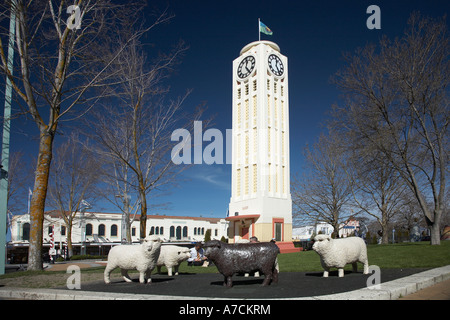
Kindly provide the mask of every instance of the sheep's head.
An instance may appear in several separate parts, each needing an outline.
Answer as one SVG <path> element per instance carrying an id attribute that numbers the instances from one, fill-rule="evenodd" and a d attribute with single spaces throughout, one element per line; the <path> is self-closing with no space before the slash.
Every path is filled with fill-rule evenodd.
<path id="1" fill-rule="evenodd" d="M 331 243 L 331 236 L 329 235 L 324 235 L 320 234 L 322 235 L 317 235 L 314 239 L 314 244 L 312 248 L 312 249 L 318 253 L 320 253 L 326 251 L 329 247 Z"/>
<path id="2" fill-rule="evenodd" d="M 158 236 L 154 235 L 150 235 L 152 236 L 148 236 L 143 240 L 142 244 L 144 248 L 144 250 L 149 252 L 154 251 L 161 248 L 161 240 Z"/>
<path id="3" fill-rule="evenodd" d="M 220 241 L 216 240 L 212 240 L 207 242 L 203 245 L 204 250 L 205 248 L 205 253 L 204 253 L 207 258 L 212 258 L 217 257 L 221 248 L 224 243 Z"/>
<path id="4" fill-rule="evenodd" d="M 178 250 L 178 260 L 180 261 L 184 261 L 190 258 L 191 254 L 190 253 L 190 249 L 186 248 L 180 248 L 182 249 Z"/>

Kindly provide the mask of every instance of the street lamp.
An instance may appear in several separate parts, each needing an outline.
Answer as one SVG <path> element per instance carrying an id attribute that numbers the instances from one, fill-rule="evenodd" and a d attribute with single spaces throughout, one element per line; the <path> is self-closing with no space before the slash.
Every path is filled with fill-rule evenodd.
<path id="1" fill-rule="evenodd" d="M 81 247 L 80 254 L 82 255 L 86 255 L 86 227 L 85 216 L 85 212 L 87 209 L 91 209 L 92 207 L 87 201 L 83 200 L 81 202 L 80 219 L 80 223 L 79 227 L 81 228 Z"/>
<path id="2" fill-rule="evenodd" d="M 122 211 L 121 224 L 121 243 L 123 244 L 128 242 L 127 231 L 129 215 L 129 209 L 131 197 L 131 195 L 126 194 L 124 195 L 118 194 L 114 196 L 117 198 L 121 198 L 123 202 L 124 208 Z"/>

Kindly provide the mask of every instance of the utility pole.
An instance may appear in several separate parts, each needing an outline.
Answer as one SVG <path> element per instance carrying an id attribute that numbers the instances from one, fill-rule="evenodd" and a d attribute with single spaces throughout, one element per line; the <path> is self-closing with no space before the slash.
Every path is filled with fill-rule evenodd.
<path id="1" fill-rule="evenodd" d="M 5 273 L 6 249 L 6 232 L 7 210 L 8 186 L 9 153 L 10 145 L 10 121 L 11 109 L 12 87 L 9 77 L 6 77 L 5 98 L 5 103 L 3 119 L 3 131 L 1 152 L 0 175 L 0 275 Z M 12 0 L 11 5 L 9 38 L 7 67 L 12 75 L 13 71 L 14 45 L 15 31 L 15 25 L 16 19 L 15 15 L 16 5 L 16 0 Z"/>

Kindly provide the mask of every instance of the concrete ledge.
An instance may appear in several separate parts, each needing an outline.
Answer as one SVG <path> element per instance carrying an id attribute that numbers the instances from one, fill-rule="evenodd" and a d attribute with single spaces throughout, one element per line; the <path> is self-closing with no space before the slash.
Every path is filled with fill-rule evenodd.
<path id="1" fill-rule="evenodd" d="M 365 288 L 343 293 L 312 297 L 317 300 L 395 300 L 399 298 L 413 293 L 446 280 L 450 279 L 450 265 L 442 267 L 429 270 L 406 277 L 390 281 L 385 283 L 381 283 L 378 288 Z"/>
<path id="2" fill-rule="evenodd" d="M 443 281 L 450 280 L 450 265 L 442 267 L 429 270 L 409 276 L 380 284 L 378 288 L 364 288 L 352 291 L 341 293 L 328 295 L 305 297 L 279 299 L 282 300 L 394 300 L 413 293 Z M 0 297 L 8 299 L 41 300 L 234 300 L 230 298 L 200 297 L 180 296 L 156 295 L 131 294 L 98 292 L 74 290 L 46 289 L 0 287 Z"/>

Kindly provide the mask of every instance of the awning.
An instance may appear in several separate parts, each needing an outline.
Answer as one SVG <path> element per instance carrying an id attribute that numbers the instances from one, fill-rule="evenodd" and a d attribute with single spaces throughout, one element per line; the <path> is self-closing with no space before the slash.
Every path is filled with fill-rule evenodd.
<path id="1" fill-rule="evenodd" d="M 261 216 L 259 214 L 256 214 L 252 215 L 246 215 L 230 216 L 224 219 L 227 221 L 245 220 L 252 219 L 257 219 Z"/>

